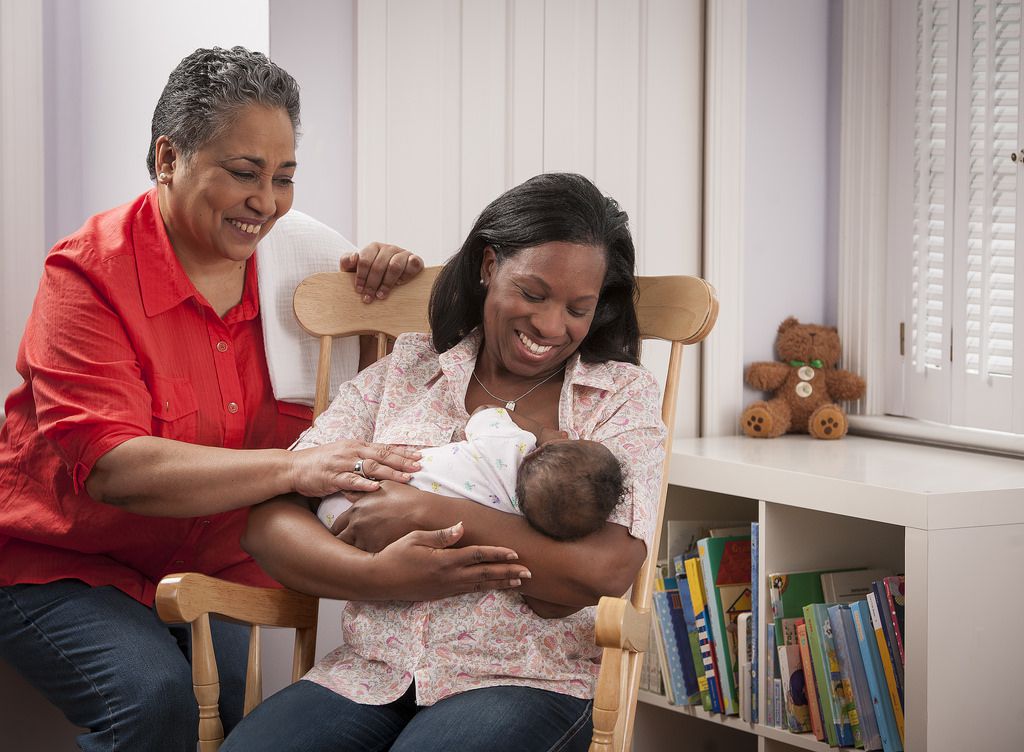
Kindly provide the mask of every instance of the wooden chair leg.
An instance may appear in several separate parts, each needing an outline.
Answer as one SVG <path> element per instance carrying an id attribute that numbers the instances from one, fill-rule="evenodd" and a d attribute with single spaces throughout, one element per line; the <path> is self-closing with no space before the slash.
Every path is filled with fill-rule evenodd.
<path id="1" fill-rule="evenodd" d="M 243 716 L 248 715 L 263 699 L 262 685 L 261 642 L 261 628 L 257 625 L 252 625 L 250 629 L 250 636 L 247 667 L 244 699 Z"/>
<path id="2" fill-rule="evenodd" d="M 308 628 L 301 628 L 296 630 L 293 659 L 292 682 L 297 681 L 311 669 L 314 663 L 317 631 L 315 626 Z"/>
<path id="3" fill-rule="evenodd" d="M 223 726 L 219 713 L 219 676 L 215 658 L 208 614 L 203 614 L 192 623 L 192 664 L 194 692 L 199 706 L 199 752 L 217 752 L 224 739 Z"/>
<path id="4" fill-rule="evenodd" d="M 623 665 L 627 656 L 626 651 L 616 648 L 603 648 L 602 669 L 599 675 L 593 707 L 593 734 L 589 752 L 610 752 L 614 749 L 615 731 L 622 691 Z"/>

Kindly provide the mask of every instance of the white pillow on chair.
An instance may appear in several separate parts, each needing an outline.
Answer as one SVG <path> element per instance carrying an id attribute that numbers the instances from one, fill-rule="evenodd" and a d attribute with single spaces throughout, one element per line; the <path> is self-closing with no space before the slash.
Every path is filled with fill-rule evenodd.
<path id="1" fill-rule="evenodd" d="M 300 281 L 313 273 L 338 271 L 340 257 L 357 249 L 352 243 L 330 227 L 298 211 L 292 210 L 276 222 L 268 235 L 259 243 L 256 256 L 261 315 L 267 361 L 274 395 L 279 400 L 313 406 L 319 346 L 317 339 L 304 331 L 296 321 L 292 304 L 293 294 Z M 358 370 L 359 350 L 358 336 L 335 340 L 332 349 L 331 381 L 329 394 L 334 395 L 339 385 L 354 376 Z"/>

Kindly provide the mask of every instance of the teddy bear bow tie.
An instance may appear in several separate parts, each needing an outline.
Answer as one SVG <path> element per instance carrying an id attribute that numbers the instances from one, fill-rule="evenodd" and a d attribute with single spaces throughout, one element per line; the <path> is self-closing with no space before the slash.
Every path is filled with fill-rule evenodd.
<path id="1" fill-rule="evenodd" d="M 819 359 L 812 359 L 809 363 L 812 367 L 820 369 L 823 368 L 823 362 Z M 788 363 L 794 367 L 798 367 L 808 365 L 808 363 L 802 360 L 792 360 Z"/>

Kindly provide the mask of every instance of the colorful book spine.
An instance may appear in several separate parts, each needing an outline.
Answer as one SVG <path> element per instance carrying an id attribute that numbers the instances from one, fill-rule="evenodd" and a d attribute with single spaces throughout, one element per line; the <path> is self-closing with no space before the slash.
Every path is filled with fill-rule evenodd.
<path id="1" fill-rule="evenodd" d="M 878 610 L 879 620 L 893 670 L 895 683 L 901 706 L 904 702 L 904 666 L 895 640 L 893 620 L 888 605 L 884 585 L 882 579 L 872 582 L 872 590 Z"/>
<path id="2" fill-rule="evenodd" d="M 652 596 L 652 602 L 654 607 L 652 623 L 654 626 L 655 648 L 658 658 L 659 671 L 665 696 L 670 704 L 676 704 L 668 664 L 667 649 L 663 635 L 662 621 L 658 616 L 658 599 L 655 592 Z"/>
<path id="3" fill-rule="evenodd" d="M 676 643 L 686 696 L 682 704 L 693 705 L 700 704 L 700 698 L 695 665 L 689 639 L 681 597 L 674 577 L 665 579 L 665 590 L 668 597 L 669 614 L 672 630 Z"/>
<path id="4" fill-rule="evenodd" d="M 903 575 L 886 577 L 882 580 L 885 596 L 891 618 L 893 632 L 901 666 L 905 666 L 905 655 L 903 639 L 905 603 L 905 579 Z"/>
<path id="5" fill-rule="evenodd" d="M 884 752 L 902 752 L 903 746 L 885 679 L 877 642 L 871 623 L 869 607 L 867 601 L 859 601 L 850 605 L 850 611 L 867 682 Z"/>
<path id="6" fill-rule="evenodd" d="M 808 641 L 806 623 L 800 623 L 797 627 L 798 638 L 801 658 L 807 689 L 807 696 L 812 733 L 819 740 L 825 741 L 826 737 L 822 719 L 822 714 L 819 700 L 820 694 L 815 677 Z"/>
<path id="7" fill-rule="evenodd" d="M 718 669 L 717 674 L 721 691 L 721 699 L 725 715 L 738 715 L 737 654 L 736 636 L 733 630 L 740 611 L 749 611 L 750 583 L 746 581 L 750 573 L 750 538 L 743 536 L 704 538 L 698 541 L 698 551 L 704 579 L 706 601 L 711 618 L 711 632 Z M 729 572 L 731 576 L 725 579 L 721 576 L 722 571 Z M 741 553 L 746 553 L 746 562 L 741 564 Z"/>
<path id="8" fill-rule="evenodd" d="M 751 612 L 740 613 L 737 623 L 738 645 L 739 656 L 738 661 L 739 715 L 741 720 L 752 723 L 752 711 L 751 704 L 753 695 L 751 685 L 752 673 L 751 668 L 752 630 L 750 626 Z"/>
<path id="9" fill-rule="evenodd" d="M 751 719 L 754 724 L 759 722 L 759 707 L 760 693 L 759 664 L 760 654 L 759 635 L 760 601 L 761 595 L 759 567 L 759 522 L 751 522 L 751 596 L 752 610 L 751 623 L 752 627 L 751 640 Z"/>
<path id="10" fill-rule="evenodd" d="M 703 660 L 701 654 L 699 637 L 696 622 L 696 613 L 693 607 L 692 598 L 688 582 L 685 576 L 684 562 L 680 560 L 678 564 L 684 575 L 675 577 L 678 587 L 676 592 L 681 603 L 684 625 L 686 632 L 686 646 L 689 650 L 690 662 L 693 667 L 695 676 L 697 689 L 691 704 L 701 704 L 705 710 L 710 710 L 710 697 L 707 692 L 707 682 L 704 672 Z"/>
<path id="11" fill-rule="evenodd" d="M 672 704 L 682 705 L 686 704 L 687 693 L 683 680 L 683 675 L 678 648 L 672 628 L 668 602 L 668 593 L 661 591 L 654 591 L 653 596 L 654 609 L 659 626 L 661 637 L 661 643 L 664 647 L 671 694 L 670 700 Z"/>
<path id="12" fill-rule="evenodd" d="M 857 724 L 854 730 L 855 741 L 866 750 L 880 750 L 882 746 L 862 660 L 848 603 L 829 606 L 828 612 L 840 668 L 844 681 L 848 681 L 853 694 Z"/>
<path id="13" fill-rule="evenodd" d="M 839 746 L 839 742 L 836 728 L 837 720 L 831 700 L 829 667 L 824 651 L 820 634 L 820 625 L 817 621 L 813 605 L 821 604 L 808 604 L 803 610 L 807 631 L 809 647 L 814 671 L 814 680 L 819 691 L 818 696 L 825 736 L 831 746 Z"/>
<path id="14" fill-rule="evenodd" d="M 819 633 L 826 663 L 827 674 L 830 681 L 827 690 L 831 695 L 830 699 L 832 707 L 840 746 L 859 746 L 859 723 L 854 702 L 852 688 L 848 680 L 844 678 L 840 666 L 830 619 L 826 604 L 817 604 L 813 607 L 815 614 L 815 624 L 820 628 Z"/>
<path id="15" fill-rule="evenodd" d="M 801 664 L 799 645 L 784 645 L 777 648 L 780 671 L 780 680 L 784 701 L 784 709 L 785 723 L 783 727 L 794 733 L 806 732 L 811 730 L 805 674 Z"/>
<path id="16" fill-rule="evenodd" d="M 702 570 L 698 558 L 690 558 L 685 561 L 686 579 L 689 587 L 694 610 L 701 657 L 708 694 L 707 704 L 712 712 L 722 712 L 713 648 L 708 622 L 708 612 L 704 598 L 704 587 L 702 581 Z M 702 705 L 704 700 L 702 696 Z"/>
<path id="17" fill-rule="evenodd" d="M 781 678 L 774 678 L 772 681 L 772 699 L 775 710 L 774 727 L 780 729 L 784 729 L 784 702 L 783 687 Z M 771 652 L 776 652 L 773 648 Z"/>
<path id="18" fill-rule="evenodd" d="M 774 622 L 769 622 L 766 626 L 766 632 L 764 644 L 767 648 L 764 652 L 765 667 L 764 671 L 765 683 L 765 713 L 764 724 L 770 727 L 776 727 L 777 707 L 775 700 L 774 683 L 777 677 L 776 664 L 776 656 L 774 632 Z"/>
<path id="19" fill-rule="evenodd" d="M 902 709 L 902 702 L 895 672 L 889 650 L 883 630 L 882 621 L 875 592 L 868 594 L 866 600 L 869 612 L 870 624 L 874 632 L 877 644 L 885 682 L 890 698 L 893 712 L 900 740 L 904 744 L 904 719 Z"/>

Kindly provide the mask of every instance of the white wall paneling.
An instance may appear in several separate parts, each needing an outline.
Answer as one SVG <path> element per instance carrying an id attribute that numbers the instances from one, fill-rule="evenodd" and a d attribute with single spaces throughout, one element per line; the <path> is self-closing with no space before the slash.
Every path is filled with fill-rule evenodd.
<path id="1" fill-rule="evenodd" d="M 294 208 L 315 217 L 350 239 L 355 235 L 355 200 L 354 87 L 355 83 L 354 0 L 269 0 L 269 46 L 271 58 L 284 68 L 298 81 L 301 91 L 301 135 L 298 143 L 295 200 Z"/>
<path id="2" fill-rule="evenodd" d="M 480 210 L 504 190 L 542 172 L 571 171 L 587 175 L 607 194 L 616 198 L 631 217 L 641 274 L 700 273 L 701 220 L 703 37 L 702 2 L 666 0 L 544 2 L 540 0 L 484 0 L 467 4 L 452 0 L 357 2 L 356 241 L 385 240 L 416 250 L 431 264 L 441 263 L 458 248 Z M 684 366 L 684 402 L 677 431 L 691 435 L 697 431 L 699 359 L 691 356 Z M 644 361 L 660 372 L 661 348 L 650 347 Z"/>
<path id="3" fill-rule="evenodd" d="M 40 5 L 13 0 L 0 0 L 0 166 L 0 263 L 0 356 L 3 367 L 0 371 L 0 392 L 4 396 L 21 381 L 14 368 L 17 350 L 24 324 L 29 312 L 44 258 L 43 215 L 44 209 L 43 104 L 43 19 Z"/>
<path id="4" fill-rule="evenodd" d="M 843 66 L 841 103 L 840 158 L 838 327 L 844 347 L 844 367 L 861 375 L 868 383 L 868 393 L 852 410 L 859 413 L 880 414 L 883 410 L 884 362 L 876 343 L 885 342 L 887 348 L 898 348 L 898 330 L 894 327 L 885 328 L 885 258 L 888 234 L 889 37 L 890 5 L 884 0 L 846 0 L 843 4 Z"/>
<path id="5" fill-rule="evenodd" d="M 721 304 L 716 328 L 704 345 L 701 434 L 706 436 L 729 435 L 737 432 L 739 415 L 742 409 L 743 335 L 743 308 L 744 200 L 746 128 L 745 118 L 747 41 L 745 0 L 707 0 L 706 42 L 707 88 L 705 105 L 704 276 L 717 288 Z"/>

